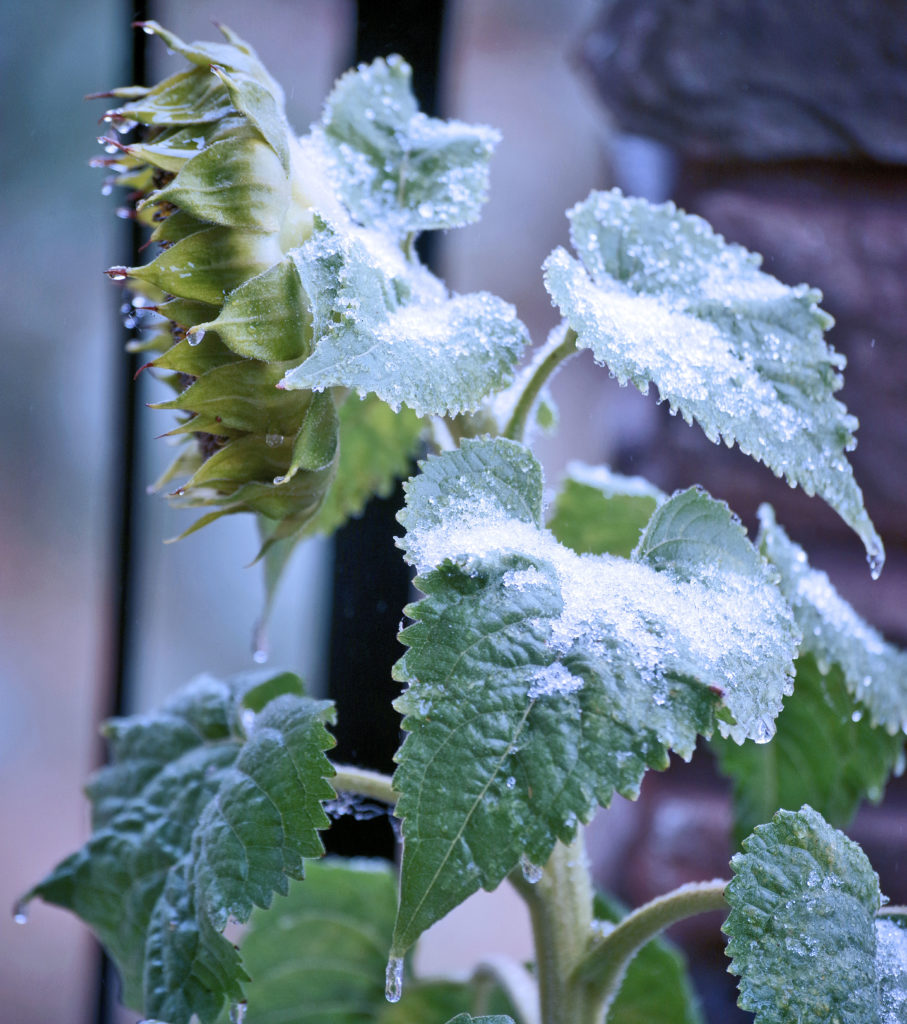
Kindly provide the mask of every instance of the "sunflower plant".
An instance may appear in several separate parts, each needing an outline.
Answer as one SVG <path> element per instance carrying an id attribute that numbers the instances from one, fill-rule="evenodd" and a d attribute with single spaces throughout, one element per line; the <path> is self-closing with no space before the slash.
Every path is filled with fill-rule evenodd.
<path id="1" fill-rule="evenodd" d="M 309 696 L 297 675 L 272 670 L 192 680 L 156 711 L 107 722 L 111 761 L 89 781 L 93 835 L 27 894 L 73 910 L 94 928 L 121 974 L 123 1003 L 155 1021 L 321 1022 L 586 1024 L 648 1020 L 671 1024 L 702 1019 L 680 956 L 657 937 L 669 924 L 706 910 L 725 909 L 730 969 L 739 979 L 739 1004 L 764 1024 L 804 1021 L 893 1024 L 907 1019 L 907 910 L 888 907 L 864 852 L 840 831 L 863 799 L 877 799 L 902 760 L 907 712 L 907 657 L 858 617 L 764 505 L 752 540 L 729 508 L 698 487 L 667 495 L 646 481 L 575 462 L 549 497 L 531 439 L 553 419 L 547 385 L 561 364 L 585 348 L 618 379 L 669 402 L 670 409 L 827 502 L 861 538 L 874 576 L 885 557 L 848 462 L 856 423 L 836 397 L 844 362 L 823 337 L 831 322 L 815 289 L 783 285 L 760 269 L 760 257 L 722 239 L 701 218 L 612 192 L 594 192 L 568 212 L 571 242 L 544 262 L 544 284 L 563 321 L 535 350 L 514 308 L 490 293 L 452 294 L 416 255 L 419 233 L 468 225 L 481 215 L 496 131 L 418 112 L 406 62 L 394 55 L 348 72 L 332 88 L 319 123 L 300 139 L 286 121 L 282 92 L 248 44 L 225 28 L 223 41 L 186 43 L 152 21 L 142 26 L 187 61 L 185 68 L 152 87 L 114 89 L 103 163 L 155 243 L 148 263 L 108 270 L 143 311 L 140 347 L 151 370 L 171 384 L 179 454 L 159 485 L 172 503 L 201 511 L 188 533 L 228 514 L 253 513 L 272 584 L 295 543 L 334 530 L 409 473 L 415 453 L 428 453 L 406 485 L 399 544 L 419 592 L 398 635 L 407 650 L 394 669 L 404 734 L 393 778 L 330 760 L 332 703 Z M 617 793 L 635 799 L 646 771 L 667 769 L 670 751 L 688 760 L 704 738 L 733 783 L 739 848 L 726 878 L 684 886 L 629 912 L 592 886 L 582 826 Z M 491 959 L 469 979 L 419 977 L 409 956 L 423 932 L 475 892 L 507 882 L 527 901 L 536 949 L 530 964 Z M 332 808 L 360 797 L 384 803 L 399 822 L 399 864 L 321 856 Z"/>

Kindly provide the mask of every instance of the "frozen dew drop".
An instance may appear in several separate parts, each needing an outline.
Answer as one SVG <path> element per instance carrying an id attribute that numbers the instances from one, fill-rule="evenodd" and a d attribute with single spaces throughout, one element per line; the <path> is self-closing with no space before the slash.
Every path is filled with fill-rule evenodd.
<path id="1" fill-rule="evenodd" d="M 857 723 L 861 721 L 863 717 L 863 710 L 857 709 L 852 712 L 851 719 L 852 722 Z"/>
<path id="2" fill-rule="evenodd" d="M 403 958 L 395 957 L 391 957 L 388 962 L 386 970 L 386 977 L 385 996 L 387 1001 L 391 1003 L 395 1003 L 399 1001 L 402 995 L 404 962 Z"/>
<path id="3" fill-rule="evenodd" d="M 514 776 L 509 776 L 505 781 L 505 785 L 508 790 L 513 790 L 516 784 L 516 780 Z"/>
<path id="4" fill-rule="evenodd" d="M 194 347 L 198 345 L 203 341 L 205 334 L 204 330 L 194 328 L 187 332 L 186 339 L 189 345 Z"/>
<path id="5" fill-rule="evenodd" d="M 102 185 L 101 192 L 102 196 L 108 196 L 112 194 L 113 190 L 113 183 L 108 180 Z"/>
<path id="6" fill-rule="evenodd" d="M 279 475 L 274 477 L 272 482 L 275 486 L 279 486 L 283 484 L 288 480 L 287 476 L 283 475 Z"/>
<path id="7" fill-rule="evenodd" d="M 256 625 L 254 631 L 252 641 L 252 655 L 253 661 L 257 664 L 264 664 L 268 661 L 269 653 L 267 626 L 265 619 L 263 618 Z"/>
<path id="8" fill-rule="evenodd" d="M 147 24 L 143 24 L 142 27 L 144 33 L 148 35 L 154 35 L 154 28 Z"/>
<path id="9" fill-rule="evenodd" d="M 244 1001 L 239 1003 L 232 1004 L 229 1013 L 229 1020 L 230 1024 L 243 1024 L 246 1013 L 247 1005 Z"/>
<path id="10" fill-rule="evenodd" d="M 127 279 L 128 275 L 127 268 L 120 266 L 114 266 L 105 271 L 106 275 L 113 281 L 123 281 Z"/>
<path id="11" fill-rule="evenodd" d="M 13 919 L 16 924 L 21 925 L 25 925 L 28 921 L 29 912 L 28 909 L 28 903 L 23 900 L 16 903 L 13 910 Z"/>
<path id="12" fill-rule="evenodd" d="M 265 442 L 268 447 L 274 448 L 280 446 L 284 441 L 284 435 L 277 433 L 270 433 L 265 435 Z"/>
<path id="13" fill-rule="evenodd" d="M 537 884 L 541 879 L 544 872 L 544 868 L 532 863 L 525 855 L 521 855 L 520 866 L 524 879 L 530 884 Z"/>
<path id="14" fill-rule="evenodd" d="M 867 553 L 867 559 L 870 569 L 870 573 L 873 580 L 878 580 L 881 574 L 884 565 L 885 559 L 883 551 L 879 547 L 875 547 Z"/>

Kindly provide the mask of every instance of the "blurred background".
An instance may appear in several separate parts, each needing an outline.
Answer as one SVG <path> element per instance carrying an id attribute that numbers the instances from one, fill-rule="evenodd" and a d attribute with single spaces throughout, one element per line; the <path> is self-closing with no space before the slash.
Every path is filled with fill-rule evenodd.
<path id="1" fill-rule="evenodd" d="M 561 437 L 540 442 L 550 484 L 576 458 L 646 475 L 668 490 L 700 481 L 751 524 L 759 500 L 773 501 L 783 522 L 859 611 L 896 642 L 907 643 L 905 350 L 902 339 L 907 292 L 907 136 L 895 112 L 905 110 L 904 5 L 837 0 L 832 5 L 755 3 L 568 0 L 449 0 L 443 6 L 437 112 L 496 126 L 504 136 L 493 164 L 491 197 L 482 222 L 441 238 L 433 257 L 453 290 L 488 289 L 515 303 L 537 343 L 558 320 L 541 283 L 540 264 L 555 245 L 567 242 L 565 209 L 594 189 L 616 184 L 657 201 L 674 196 L 732 238 L 766 254 L 767 269 L 791 285 L 804 279 L 823 288 L 838 324 L 830 339 L 850 359 L 843 399 L 863 423 L 853 465 L 889 554 L 882 580 L 872 584 L 858 543 L 819 502 L 794 492 L 737 452 L 722 451 L 580 355 L 554 382 L 561 409 Z M 129 259 L 129 232 L 115 214 L 118 198 L 100 196 L 103 171 L 89 169 L 104 103 L 81 98 L 129 80 L 133 7 L 113 0 L 37 0 L 0 8 L 0 92 L 4 238 L 0 259 L 3 343 L 0 527 L 0 821 L 0 908 L 7 906 L 88 835 L 88 808 L 79 788 L 104 756 L 96 726 L 115 706 L 114 682 L 125 636 L 126 710 L 144 710 L 202 670 L 224 675 L 251 667 L 251 631 L 263 599 L 252 523 L 225 520 L 177 544 L 162 544 L 190 522 L 155 496 L 133 500 L 128 572 L 134 587 L 129 621 L 120 624 L 124 419 L 123 293 L 101 271 Z M 728 800 L 704 756 L 649 782 L 639 805 L 618 804 L 592 833 L 598 874 L 633 904 L 686 879 L 726 873 Z M 185 38 L 212 38 L 219 19 L 250 41 L 287 92 L 289 118 L 301 134 L 316 117 L 333 79 L 357 58 L 357 16 L 369 16 L 369 0 L 156 1 L 152 16 Z M 78 922 L 55 908 L 35 904 L 24 928 L 0 913 L 0 1007 L 11 1024 L 85 1024 L 100 1020 L 98 950 Z M 329 691 L 332 546 L 312 540 L 296 554 L 271 626 L 271 662 L 298 670 L 316 693 Z M 860 813 L 852 833 L 865 844 L 891 897 L 905 901 L 903 788 L 895 785 L 886 804 Z M 167 414 L 140 410 L 134 492 L 141 492 L 168 463 Z M 478 952 L 474 933 L 461 940 L 444 922 L 426 962 L 463 964 Z M 700 979 L 715 1021 L 730 1021 L 721 960 Z M 527 949 L 523 919 L 514 916 L 504 939 L 483 930 L 486 942 Z M 177 70 L 180 61 L 151 44 L 149 82 Z M 147 374 L 139 381 L 139 404 L 159 397 Z M 401 1 L 387 38 L 413 15 Z M 687 941 L 721 943 L 711 921 L 708 941 L 693 933 Z"/>

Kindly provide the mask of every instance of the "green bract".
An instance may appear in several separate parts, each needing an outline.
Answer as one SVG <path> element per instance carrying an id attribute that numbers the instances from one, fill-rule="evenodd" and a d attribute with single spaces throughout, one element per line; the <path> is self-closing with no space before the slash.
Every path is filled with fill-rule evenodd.
<path id="1" fill-rule="evenodd" d="M 128 280 L 149 327 L 138 348 L 159 353 L 148 365 L 168 374 L 177 396 L 156 406 L 187 414 L 174 433 L 187 445 L 159 484 L 180 483 L 170 496 L 176 505 L 210 509 L 187 533 L 227 513 L 253 511 L 263 518 L 264 549 L 318 529 L 334 529 L 407 470 L 421 427 L 408 413 L 395 424 L 374 409 L 350 411 L 349 389 L 385 400 L 397 411 L 403 402 L 421 414 L 475 409 L 489 392 L 508 383 L 527 336 L 511 308 L 491 295 L 450 296 L 412 254 L 413 233 L 474 221 L 487 192 L 488 161 L 498 136 L 492 130 L 430 119 L 416 111 L 407 64 L 398 58 L 377 61 L 343 77 L 327 102 L 323 122 L 304 139 L 296 140 L 284 116 L 283 94 L 249 46 L 226 29 L 223 44 L 185 43 L 152 21 L 144 26 L 193 65 L 151 89 L 114 91 L 129 100 L 105 116 L 120 132 L 140 125 L 138 141 L 103 140 L 120 151 L 115 182 L 132 188 L 138 216 L 163 250 L 147 265 L 109 270 L 113 279 Z M 320 516 L 340 464 L 355 477 Z M 417 328 L 416 320 L 431 315 L 437 325 L 429 333 Z M 401 386 L 394 377 L 405 370 L 412 382 Z"/>

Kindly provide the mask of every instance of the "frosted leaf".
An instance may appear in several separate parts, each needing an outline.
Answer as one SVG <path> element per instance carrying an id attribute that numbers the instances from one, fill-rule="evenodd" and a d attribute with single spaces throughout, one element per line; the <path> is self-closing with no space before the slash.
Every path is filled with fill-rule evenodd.
<path id="1" fill-rule="evenodd" d="M 797 659 L 794 693 L 785 700 L 773 742 L 764 746 L 745 744 L 741 746 L 712 738 L 723 774 L 733 779 L 735 832 L 738 842 L 780 807 L 791 809 L 808 802 L 835 826 L 845 828 L 864 799 L 878 802 L 904 748 L 903 736 L 892 736 L 880 727 L 873 727 L 860 708 L 854 711 L 854 700 L 837 665 L 824 674 L 819 671 L 813 656 L 806 654 Z"/>
<path id="2" fill-rule="evenodd" d="M 360 224 L 378 226 L 400 238 L 412 232 L 461 226 L 477 220 L 488 191 L 488 164 L 500 134 L 487 127 L 431 118 L 419 112 L 411 87 L 411 68 L 401 58 L 393 56 L 348 72 L 337 82 L 326 103 L 322 126 L 313 133 L 322 137 L 333 164 L 333 177 L 342 199 Z"/>
<path id="3" fill-rule="evenodd" d="M 827 669 L 832 663 L 840 666 L 847 688 L 854 698 L 869 710 L 872 723 L 880 725 L 892 733 L 907 730 L 907 653 L 886 641 L 879 632 L 863 620 L 837 592 L 824 572 L 811 568 L 802 548 L 791 541 L 776 521 L 771 506 L 764 505 L 758 510 L 761 526 L 758 542 L 763 552 L 781 573 L 781 588 L 793 608 L 795 617 L 803 635 L 803 650 L 812 653 L 820 667 Z"/>
<path id="4" fill-rule="evenodd" d="M 424 463 L 422 474 L 407 483 L 401 546 L 421 574 L 416 583 L 427 597 L 407 610 L 415 622 L 400 635 L 409 649 L 394 671 L 409 686 L 398 702 L 408 732 L 395 778 L 405 835 L 400 912 L 394 942 L 395 953 L 403 953 L 423 929 L 480 886 L 492 889 L 525 855 L 532 863 L 545 864 L 556 839 L 569 840 L 598 804 L 607 805 L 614 791 L 634 797 L 647 767 L 666 768 L 668 749 L 689 758 L 698 738 L 719 728 L 739 741 L 765 736 L 788 688 L 797 635 L 787 606 L 772 583 L 767 568 L 726 507 L 699 491 L 682 492 L 664 503 L 649 524 L 632 559 L 580 554 L 564 546 L 541 524 L 541 468 L 528 450 L 513 441 L 473 441 Z M 703 542 L 702 526 L 709 525 L 709 544 Z"/>
<path id="5" fill-rule="evenodd" d="M 760 257 L 717 236 L 705 221 L 677 210 L 672 203 L 656 206 L 614 191 L 594 194 L 569 212 L 572 242 L 579 260 L 558 247 L 545 263 L 546 287 L 580 340 L 624 384 L 631 382 L 646 395 L 650 382 L 657 386 L 660 399 L 690 422 L 695 419 L 712 441 L 722 437 L 810 493 L 822 496 L 860 536 L 876 571 L 884 559 L 881 541 L 868 517 L 845 453 L 853 449 L 857 422 L 833 396 L 841 386 L 844 359 L 826 344 L 822 334 L 833 322 L 817 305 L 821 293 L 805 286 L 787 287 L 759 269 Z"/>
<path id="6" fill-rule="evenodd" d="M 813 809 L 805 805 L 799 812 L 779 811 L 769 824 L 758 826 L 732 861 L 734 875 L 725 892 L 732 911 L 722 929 L 730 936 L 726 951 L 732 959 L 730 970 L 741 978 L 739 1006 L 756 1014 L 756 1024 L 787 1024 L 792 1021 L 837 1021 L 843 1024 L 903 1021 L 903 1016 L 892 1016 L 904 978 L 903 938 L 881 930 L 875 916 L 881 902 L 877 877 L 861 848 L 828 825 Z M 883 940 L 877 953 L 877 937 Z"/>
<path id="7" fill-rule="evenodd" d="M 362 397 L 371 391 L 396 410 L 404 403 L 420 414 L 451 414 L 476 409 L 487 394 L 507 384 L 528 337 L 512 306 L 487 293 L 449 296 L 440 282 L 418 263 L 406 259 L 398 246 L 381 232 L 345 225 L 342 229 L 319 222 L 311 239 L 293 254 L 303 284 L 313 303 L 314 352 L 297 367 L 288 372 L 281 384 L 282 388 L 320 390 L 338 385 L 355 389 Z"/>
<path id="8" fill-rule="evenodd" d="M 245 922 L 255 906 L 269 907 L 275 892 L 287 892 L 288 877 L 303 878 L 303 858 L 319 858 L 324 851 L 317 832 L 330 824 L 320 803 L 334 795 L 327 778 L 335 773 L 323 752 L 334 744 L 323 723 L 333 718 L 331 704 L 303 697 L 301 680 L 289 673 L 258 671 L 224 682 L 204 675 L 176 693 L 155 713 L 110 720 L 105 729 L 111 744 L 111 764 L 97 772 L 90 784 L 93 834 L 83 848 L 62 862 L 29 893 L 74 911 L 93 927 L 122 974 L 125 1004 L 140 1012 L 176 1024 L 194 1019 L 213 1024 L 226 1002 L 241 1003 L 246 978 L 236 948 L 221 934 L 229 919 Z M 254 727 L 248 734 L 242 723 L 254 714 Z"/>
<path id="9" fill-rule="evenodd" d="M 880 1013 L 879 1024 L 902 1024 L 907 1018 L 907 933 L 892 920 L 882 918 L 875 921 L 877 946 L 876 955 L 876 969 L 879 977 L 880 997 Z"/>

